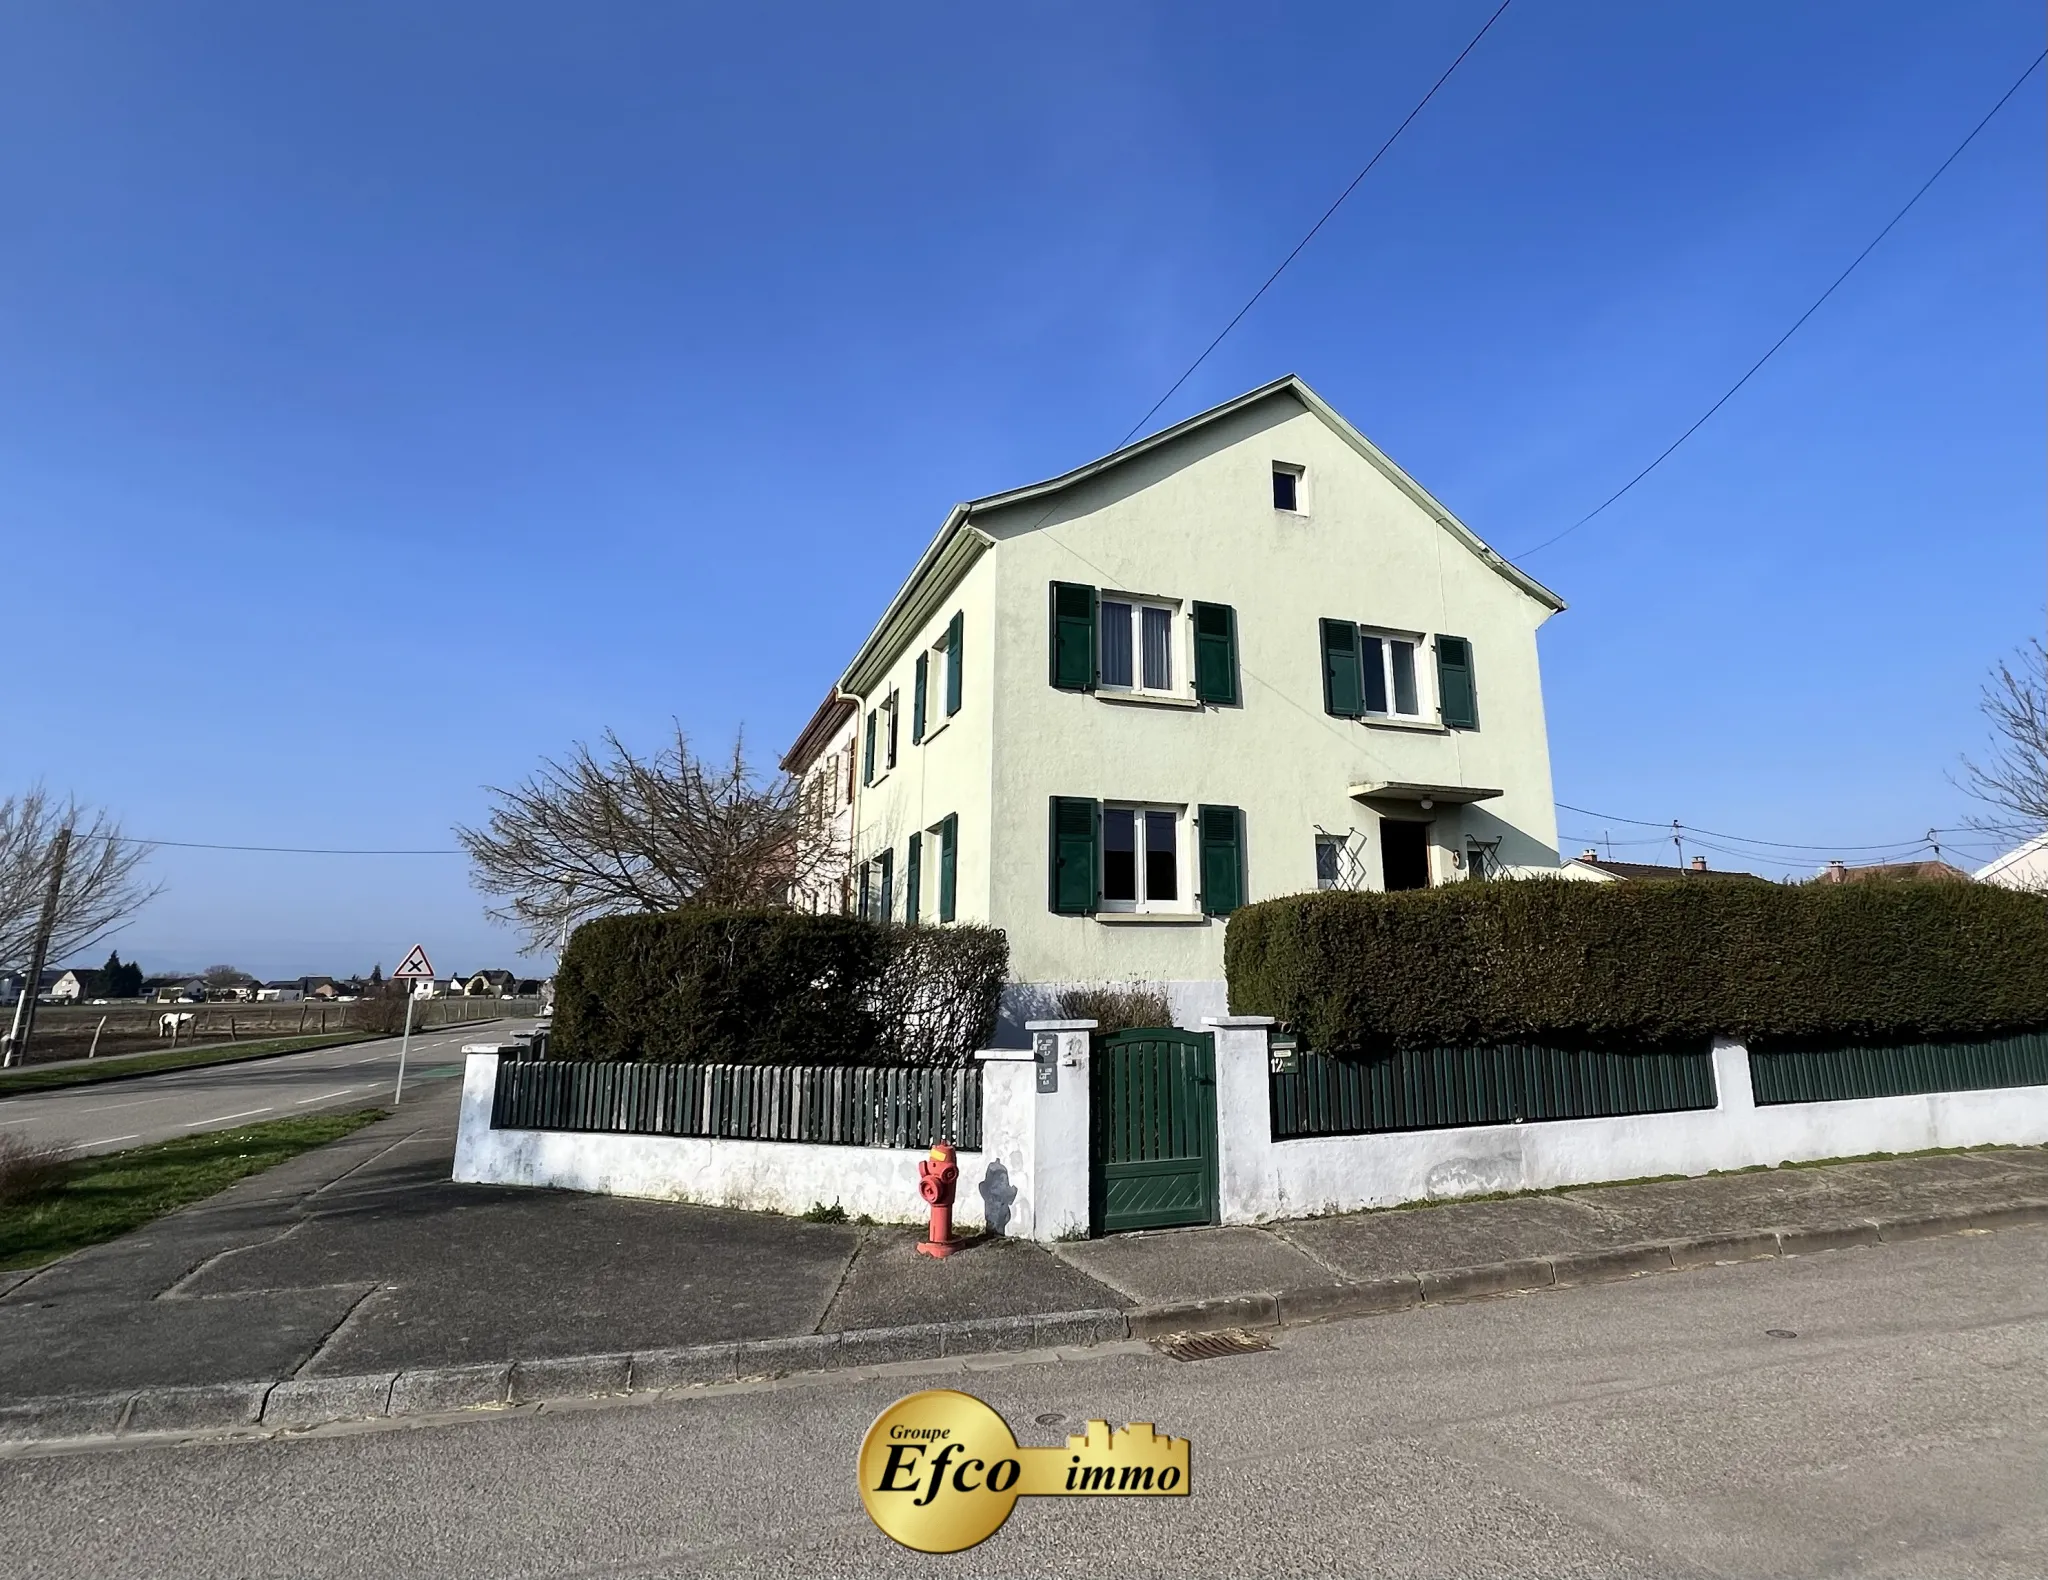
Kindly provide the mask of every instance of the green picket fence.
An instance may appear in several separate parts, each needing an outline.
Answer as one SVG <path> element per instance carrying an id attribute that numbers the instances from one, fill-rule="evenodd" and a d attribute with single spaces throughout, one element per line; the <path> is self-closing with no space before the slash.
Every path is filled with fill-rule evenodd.
<path id="1" fill-rule="evenodd" d="M 501 1128 L 786 1141 L 919 1150 L 945 1140 L 962 1149 L 979 1150 L 982 1130 L 981 1068 L 780 1066 L 500 1059 L 491 1126 Z"/>
<path id="2" fill-rule="evenodd" d="M 1929 1042 L 1835 1047 L 1765 1046 L 1750 1049 L 1750 1063 L 1755 1100 L 1759 1105 L 1859 1099 L 2048 1084 L 2048 1032 L 2036 1030 L 2003 1037 L 1959 1043 Z"/>
<path id="3" fill-rule="evenodd" d="M 1272 1138 L 1276 1140 L 1327 1136 L 1591 1118 L 1708 1109 L 1717 1103 L 1711 1056 L 1708 1046 L 1638 1052 L 1599 1052 L 1519 1044 L 1403 1051 L 1374 1056 L 1339 1057 L 1301 1049 L 1291 1070 L 1274 1069 L 1270 1076 Z"/>

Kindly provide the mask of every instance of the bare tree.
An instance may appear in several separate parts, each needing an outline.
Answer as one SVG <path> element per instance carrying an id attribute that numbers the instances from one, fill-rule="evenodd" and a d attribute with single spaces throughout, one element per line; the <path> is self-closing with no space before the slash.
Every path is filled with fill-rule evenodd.
<path id="1" fill-rule="evenodd" d="M 252 983 L 255 979 L 249 974 L 231 965 L 219 964 L 206 967 L 200 975 L 202 981 L 209 990 L 222 990 L 242 987 Z"/>
<path id="2" fill-rule="evenodd" d="M 1982 691 L 1980 706 L 1993 731 L 1993 755 L 1983 764 L 1965 759 L 1964 789 L 2002 814 L 1996 817 L 1971 820 L 1976 827 L 2006 836 L 2032 836 L 2048 826 L 2048 650 L 2039 638 L 2033 639 L 2009 660 L 2002 660 Z"/>
<path id="3" fill-rule="evenodd" d="M 148 855 L 148 847 L 123 837 L 118 823 L 103 811 L 81 807 L 74 798 L 57 801 L 39 785 L 20 795 L 0 799 L 0 970 L 19 970 L 28 963 L 61 828 L 73 829 L 47 958 L 57 960 L 92 947 L 114 932 L 161 891 L 161 885 L 145 883 L 136 871 Z"/>
<path id="4" fill-rule="evenodd" d="M 710 762 L 695 755 L 679 726 L 672 743 L 650 758 L 637 757 L 608 729 L 603 736 L 604 757 L 579 742 L 563 760 L 544 759 L 540 770 L 514 789 L 491 788 L 496 801 L 484 830 L 458 826 L 455 832 L 471 858 L 475 887 L 500 901 L 487 914 L 524 930 L 532 949 L 556 947 L 570 926 L 591 916 L 620 911 L 658 911 L 685 907 L 778 908 L 835 855 L 821 801 L 788 775 L 764 776 L 748 764 L 743 741 L 736 741 L 729 761 Z"/>

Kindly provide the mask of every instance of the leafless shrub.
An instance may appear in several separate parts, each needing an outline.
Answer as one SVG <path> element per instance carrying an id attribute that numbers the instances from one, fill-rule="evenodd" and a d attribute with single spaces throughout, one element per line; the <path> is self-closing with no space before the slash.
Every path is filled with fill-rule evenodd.
<path id="1" fill-rule="evenodd" d="M 0 1132 L 0 1208 L 23 1206 L 50 1193 L 63 1181 L 73 1160 L 72 1149 L 63 1145 L 39 1145 L 19 1136 Z"/>
<path id="2" fill-rule="evenodd" d="M 1170 1004 L 1163 989 L 1150 984 L 1103 984 L 1067 989 L 1058 995 L 1058 1019 L 1092 1019 L 1098 1022 L 1098 1034 L 1105 1035 L 1137 1028 L 1158 1028 L 1172 1026 Z"/>

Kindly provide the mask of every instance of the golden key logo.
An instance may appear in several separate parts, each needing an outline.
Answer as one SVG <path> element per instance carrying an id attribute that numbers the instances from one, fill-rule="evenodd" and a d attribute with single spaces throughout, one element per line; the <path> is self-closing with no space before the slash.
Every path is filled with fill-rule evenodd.
<path id="1" fill-rule="evenodd" d="M 867 1512 L 881 1530 L 904 1546 L 930 1553 L 958 1552 L 984 1541 L 1004 1523 L 1019 1496 L 1188 1496 L 1190 1489 L 1190 1441 L 1157 1435 L 1151 1423 L 1135 1423 L 1113 1433 L 1105 1421 L 1092 1421 L 1061 1448 L 1020 1448 L 1005 1420 L 984 1401 L 956 1390 L 929 1390 L 905 1397 L 880 1415 L 863 1439 L 858 1461 L 861 1493 Z"/>

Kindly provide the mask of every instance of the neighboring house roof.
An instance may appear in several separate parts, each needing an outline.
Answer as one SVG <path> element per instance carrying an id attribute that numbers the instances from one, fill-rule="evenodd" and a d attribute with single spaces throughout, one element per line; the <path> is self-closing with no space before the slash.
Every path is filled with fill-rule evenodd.
<path id="1" fill-rule="evenodd" d="M 1755 874 L 1743 871 L 1710 869 L 1704 865 L 1704 858 L 1694 858 L 1694 865 L 1685 867 L 1657 864 L 1603 860 L 1587 852 L 1570 864 L 1611 879 L 1635 881 L 1683 879 L 1708 879 L 1766 881 Z"/>
<path id="2" fill-rule="evenodd" d="M 838 689 L 862 696 L 893 657 L 906 629 L 922 623 L 928 610 L 995 541 L 970 525 L 973 515 L 1053 496 L 1268 399 L 1289 395 L 1323 422 L 1485 564 L 1554 613 L 1566 607 L 1558 595 L 1501 556 L 1295 375 L 1289 374 L 1059 476 L 956 505 L 843 674 Z"/>
<path id="3" fill-rule="evenodd" d="M 1957 882 L 1975 882 L 1970 873 L 1939 860 L 1876 864 L 1851 867 L 1838 861 L 1832 862 L 1816 876 L 1815 881 L 1825 883 L 1914 881 Z"/>
<path id="4" fill-rule="evenodd" d="M 783 757 L 780 766 L 784 772 L 796 775 L 806 773 L 839 730 L 858 710 L 857 699 L 839 694 L 836 690 L 822 701 L 812 717 Z"/>
<path id="5" fill-rule="evenodd" d="M 280 979 L 262 983 L 261 986 L 266 989 L 302 989 L 301 979 Z"/>
<path id="6" fill-rule="evenodd" d="M 486 969 L 473 974 L 468 980 L 473 981 L 480 979 L 495 985 L 509 984 L 517 980 L 512 972 L 504 969 Z"/>
<path id="7" fill-rule="evenodd" d="M 1978 881 L 2016 888 L 2035 888 L 2048 887 L 2048 832 L 2026 842 L 1978 869 L 1975 876 Z"/>

